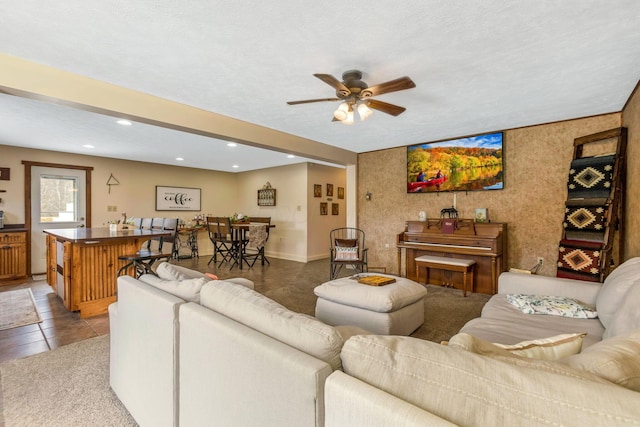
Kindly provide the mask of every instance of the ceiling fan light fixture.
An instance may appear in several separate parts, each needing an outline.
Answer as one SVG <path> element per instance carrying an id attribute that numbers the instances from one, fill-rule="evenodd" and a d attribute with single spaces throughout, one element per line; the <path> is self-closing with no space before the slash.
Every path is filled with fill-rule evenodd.
<path id="1" fill-rule="evenodd" d="M 348 109 L 346 118 L 340 122 L 347 125 L 350 125 L 354 123 L 354 113 L 353 109 L 351 105 L 348 105 Z"/>
<path id="2" fill-rule="evenodd" d="M 359 103 L 358 107 L 357 105 L 357 110 L 361 121 L 365 121 L 366 120 L 373 114 L 373 111 L 364 103 Z"/>
<path id="3" fill-rule="evenodd" d="M 345 102 L 344 102 L 334 111 L 333 115 L 336 120 L 342 121 L 346 120 L 348 115 L 349 105 Z"/>

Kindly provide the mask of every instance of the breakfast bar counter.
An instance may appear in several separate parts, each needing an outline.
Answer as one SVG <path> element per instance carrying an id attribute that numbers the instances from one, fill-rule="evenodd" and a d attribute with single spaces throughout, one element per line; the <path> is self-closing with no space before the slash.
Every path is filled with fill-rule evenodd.
<path id="1" fill-rule="evenodd" d="M 155 230 L 127 229 L 112 231 L 106 228 L 97 228 L 46 229 L 47 247 L 47 282 L 63 301 L 66 308 L 71 311 L 79 311 L 81 317 L 89 317 L 107 312 L 109 304 L 116 301 L 116 282 L 117 272 L 122 263 L 117 257 L 137 252 L 145 241 L 157 237 L 170 235 L 169 231 Z"/>

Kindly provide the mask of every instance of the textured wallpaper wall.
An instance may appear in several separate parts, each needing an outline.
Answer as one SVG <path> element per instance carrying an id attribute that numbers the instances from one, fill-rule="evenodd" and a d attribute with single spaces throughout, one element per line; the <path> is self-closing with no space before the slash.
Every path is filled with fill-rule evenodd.
<path id="1" fill-rule="evenodd" d="M 635 256 L 640 256 L 640 215 L 637 213 L 640 212 L 640 89 L 639 85 L 634 94 L 627 104 L 623 112 L 623 126 L 628 127 L 627 168 L 627 190 L 626 213 L 626 224 L 625 255 L 627 258 Z"/>
<path id="2" fill-rule="evenodd" d="M 562 223 L 564 216 L 564 203 L 567 197 L 567 176 L 573 153 L 573 142 L 575 138 L 621 126 L 622 114 L 616 113 L 593 117 L 505 131 L 504 147 L 505 167 L 505 186 L 503 190 L 457 193 L 457 207 L 461 218 L 473 218 L 476 208 L 483 207 L 488 209 L 488 217 L 492 222 L 508 222 L 507 267 L 531 268 L 539 255 L 546 260 L 539 274 L 555 276 L 558 244 L 562 234 Z M 369 249 L 369 266 L 385 266 L 389 272 L 398 274 L 396 242 L 396 234 L 403 232 L 405 220 L 418 220 L 418 211 L 425 211 L 430 218 L 438 217 L 441 209 L 452 205 L 453 193 L 425 194 L 406 194 L 406 146 L 392 149 L 360 154 L 358 160 L 358 224 L 365 230 Z M 366 192 L 372 192 L 371 200 L 365 201 Z"/>

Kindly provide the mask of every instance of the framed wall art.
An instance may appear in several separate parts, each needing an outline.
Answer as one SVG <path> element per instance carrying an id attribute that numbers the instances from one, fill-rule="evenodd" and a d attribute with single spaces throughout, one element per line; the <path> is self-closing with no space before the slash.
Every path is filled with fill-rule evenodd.
<path id="1" fill-rule="evenodd" d="M 199 188 L 171 187 L 169 186 L 156 186 L 156 211 L 201 211 L 201 189 Z"/>
<path id="2" fill-rule="evenodd" d="M 268 189 L 261 189 L 257 190 L 258 194 L 257 195 L 257 206 L 276 206 L 276 189 L 270 188 Z"/>
<path id="3" fill-rule="evenodd" d="M 332 215 L 339 215 L 339 204 L 337 203 L 332 203 Z"/>
<path id="4" fill-rule="evenodd" d="M 326 184 L 326 192 L 327 197 L 333 197 L 333 184 Z"/>
<path id="5" fill-rule="evenodd" d="M 328 215 L 328 203 L 326 202 L 321 202 L 320 205 L 320 215 Z"/>
<path id="6" fill-rule="evenodd" d="M 318 198 L 321 197 L 322 197 L 322 186 L 319 184 L 314 184 L 314 197 Z"/>
<path id="7" fill-rule="evenodd" d="M 337 191 L 337 195 L 338 199 L 344 199 L 344 188 L 342 187 L 338 187 Z"/>
<path id="8" fill-rule="evenodd" d="M 10 180 L 10 168 L 1 167 L 0 170 L 0 180 Z"/>

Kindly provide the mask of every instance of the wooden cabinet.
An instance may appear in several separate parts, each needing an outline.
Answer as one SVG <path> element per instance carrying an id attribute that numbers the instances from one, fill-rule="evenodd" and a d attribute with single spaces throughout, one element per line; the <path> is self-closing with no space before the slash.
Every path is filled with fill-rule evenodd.
<path id="1" fill-rule="evenodd" d="M 26 280 L 27 276 L 26 265 L 26 255 L 27 235 L 26 231 L 10 231 L 0 230 L 0 285 L 6 284 L 10 284 Z"/>
<path id="2" fill-rule="evenodd" d="M 47 235 L 47 279 L 49 284 L 63 301 L 66 308 L 71 311 L 79 311 L 82 318 L 106 313 L 110 304 L 116 301 L 117 279 L 117 272 L 126 262 L 118 258 L 124 255 L 136 253 L 145 241 L 155 237 L 169 236 L 170 232 L 162 230 L 143 230 L 139 229 L 111 231 L 107 228 L 76 228 L 72 229 L 44 230 Z"/>

